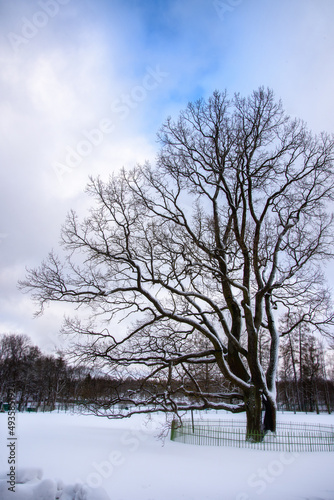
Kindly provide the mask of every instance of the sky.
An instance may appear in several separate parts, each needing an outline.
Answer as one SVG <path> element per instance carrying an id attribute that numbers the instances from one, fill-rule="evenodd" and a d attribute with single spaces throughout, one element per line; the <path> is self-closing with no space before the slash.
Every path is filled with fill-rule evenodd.
<path id="1" fill-rule="evenodd" d="M 90 175 L 106 178 L 123 167 L 129 168 L 148 159 L 153 163 L 159 148 L 156 133 L 168 116 L 176 117 L 189 101 L 210 96 L 215 89 L 247 95 L 262 85 L 272 88 L 288 114 L 305 120 L 312 132 L 334 132 L 334 96 L 333 92 L 334 60 L 333 0 L 53 0 L 0 0 L 0 277 L 0 333 L 24 333 L 44 350 L 51 350 L 62 342 L 58 335 L 65 308 L 62 304 L 49 307 L 41 318 L 32 318 L 36 307 L 29 297 L 18 290 L 17 282 L 25 277 L 25 269 L 38 266 L 50 250 L 59 248 L 60 229 L 70 208 L 83 214 L 91 202 L 84 191 Z M 334 271 L 327 272 L 330 285 L 334 285 Z"/>

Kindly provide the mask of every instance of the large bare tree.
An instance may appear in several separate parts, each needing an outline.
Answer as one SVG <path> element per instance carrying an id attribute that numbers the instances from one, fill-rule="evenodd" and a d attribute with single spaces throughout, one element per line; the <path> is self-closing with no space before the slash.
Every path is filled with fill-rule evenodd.
<path id="1" fill-rule="evenodd" d="M 277 324 L 279 316 L 299 310 L 298 321 L 312 321 L 328 332 L 333 321 L 330 296 L 326 291 L 319 265 L 333 254 L 333 220 L 327 209 L 333 197 L 333 138 L 326 134 L 314 136 L 301 121 L 288 117 L 269 89 L 260 88 L 247 98 L 236 95 L 230 100 L 226 93 L 216 92 L 208 99 L 189 104 L 176 121 L 168 119 L 160 131 L 161 150 L 154 168 L 147 164 L 111 177 L 108 182 L 92 178 L 87 190 L 95 200 L 88 217 L 81 221 L 74 212 L 70 212 L 62 231 L 62 243 L 69 257 L 63 261 L 53 254 L 37 269 L 30 270 L 21 287 L 32 292 L 42 311 L 45 304 L 54 301 L 70 302 L 87 309 L 89 321 L 66 319 L 64 332 L 78 334 L 86 341 L 77 343 L 76 352 L 85 362 L 92 361 L 125 377 L 142 381 L 135 389 L 133 383 L 104 405 L 123 400 L 133 404 L 128 413 L 110 409 L 110 415 L 121 416 L 138 411 L 180 411 L 190 408 L 220 408 L 234 412 L 246 411 L 248 437 L 276 429 L 276 380 L 279 340 Z M 269 337 L 269 357 L 263 367 L 260 362 L 259 342 L 262 335 Z M 215 378 L 215 390 L 209 390 L 202 378 L 205 373 Z M 125 328 L 115 328 L 117 318 L 124 320 Z"/>

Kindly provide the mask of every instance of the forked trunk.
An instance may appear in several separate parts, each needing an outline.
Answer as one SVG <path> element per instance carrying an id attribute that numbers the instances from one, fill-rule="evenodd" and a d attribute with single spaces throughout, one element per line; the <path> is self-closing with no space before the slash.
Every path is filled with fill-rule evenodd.
<path id="1" fill-rule="evenodd" d="M 254 442 L 261 442 L 268 431 L 276 432 L 276 408 L 275 403 L 262 396 L 261 392 L 253 386 L 245 397 L 246 411 L 247 421 L 246 440 Z M 262 421 L 262 409 L 264 405 L 264 417 Z"/>

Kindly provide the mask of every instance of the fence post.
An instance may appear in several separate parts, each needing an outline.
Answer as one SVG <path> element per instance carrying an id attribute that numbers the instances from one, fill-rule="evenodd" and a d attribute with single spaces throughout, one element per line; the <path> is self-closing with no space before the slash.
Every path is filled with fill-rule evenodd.
<path id="1" fill-rule="evenodd" d="M 170 438 L 173 442 L 175 435 L 175 421 L 173 418 L 171 425 L 171 438 Z"/>

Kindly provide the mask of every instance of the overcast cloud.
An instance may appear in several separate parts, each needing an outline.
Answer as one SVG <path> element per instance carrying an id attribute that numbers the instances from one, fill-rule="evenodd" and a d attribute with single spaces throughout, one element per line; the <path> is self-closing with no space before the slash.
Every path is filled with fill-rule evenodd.
<path id="1" fill-rule="evenodd" d="M 24 332 L 44 349 L 59 343 L 58 334 L 64 310 L 63 306 L 49 308 L 42 318 L 32 320 L 34 308 L 30 298 L 17 290 L 17 280 L 25 277 L 25 267 L 37 266 L 52 248 L 57 249 L 61 225 L 69 209 L 74 208 L 80 213 L 86 209 L 90 201 L 83 192 L 89 175 L 106 176 L 124 166 L 129 167 L 146 159 L 153 161 L 157 151 L 156 132 L 168 115 L 175 116 L 190 101 L 202 96 L 207 97 L 216 89 L 247 94 L 260 85 L 270 86 L 282 101 L 287 112 L 305 120 L 314 132 L 334 132 L 333 62 L 334 56 L 334 2 L 330 0 L 216 0 L 110 0 L 26 0 L 11 2 L 0 0 L 0 129 L 1 205 L 0 238 L 1 265 L 0 274 L 0 332 Z M 333 285 L 334 274 L 329 268 L 328 277 Z"/>

